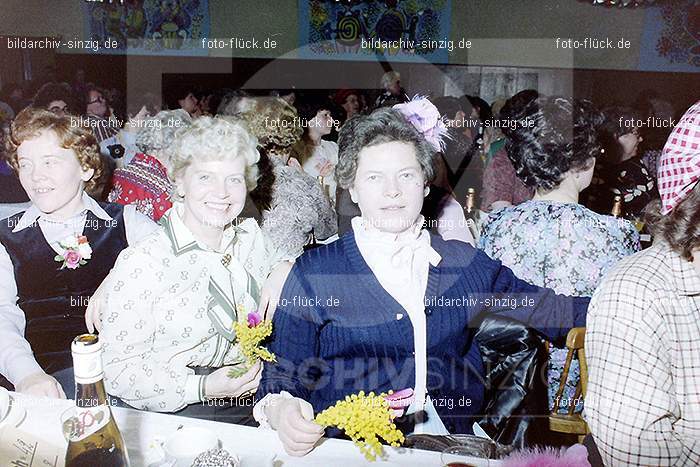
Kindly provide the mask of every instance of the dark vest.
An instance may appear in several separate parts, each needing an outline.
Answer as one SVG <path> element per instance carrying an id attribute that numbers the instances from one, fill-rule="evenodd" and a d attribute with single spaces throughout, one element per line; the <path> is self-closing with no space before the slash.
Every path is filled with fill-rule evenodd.
<path id="1" fill-rule="evenodd" d="M 99 203 L 101 207 L 112 217 L 113 221 L 104 221 L 88 211 L 86 225 L 83 234 L 87 237 L 93 252 L 86 264 L 75 269 L 60 269 L 61 263 L 54 260 L 56 253 L 47 242 L 37 222 L 19 232 L 11 233 L 24 213 L 16 214 L 0 222 L 0 241 L 6 249 L 13 264 L 18 293 L 18 305 L 24 312 L 26 319 L 25 337 L 31 346 L 37 361 L 46 372 L 50 374 L 62 369 L 72 367 L 70 344 L 74 337 L 87 331 L 84 320 L 84 315 L 89 299 L 110 271 L 120 252 L 128 246 L 123 216 L 123 205 Z"/>

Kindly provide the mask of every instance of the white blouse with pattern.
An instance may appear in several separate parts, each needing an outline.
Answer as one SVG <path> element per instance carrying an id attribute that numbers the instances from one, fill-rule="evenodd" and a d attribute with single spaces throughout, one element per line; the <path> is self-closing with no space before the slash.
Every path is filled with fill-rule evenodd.
<path id="1" fill-rule="evenodd" d="M 253 279 L 259 289 L 273 266 L 273 258 L 261 231 L 254 219 L 247 219 L 234 228 L 226 229 L 218 252 L 199 244 L 178 213 L 183 207 L 178 202 L 161 219 L 162 228 L 135 245 L 123 251 L 101 288 L 105 295 L 102 307 L 102 322 L 103 362 L 107 392 L 136 408 L 155 411 L 172 412 L 203 399 L 203 376 L 195 375 L 192 367 L 217 367 L 241 363 L 243 359 L 238 346 L 230 342 L 217 332 L 206 310 L 212 296 L 209 290 L 210 277 L 224 277 L 222 288 L 237 310 L 239 320 L 245 320 L 248 312 L 255 311 L 257 304 L 246 291 L 246 277 Z"/>

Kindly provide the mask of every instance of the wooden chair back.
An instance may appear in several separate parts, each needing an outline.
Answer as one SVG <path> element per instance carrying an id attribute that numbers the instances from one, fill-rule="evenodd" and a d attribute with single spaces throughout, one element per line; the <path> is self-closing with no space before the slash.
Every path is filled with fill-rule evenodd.
<path id="1" fill-rule="evenodd" d="M 580 369 L 580 380 L 578 381 L 574 397 L 574 401 L 581 397 L 585 400 L 587 388 L 588 370 L 585 355 L 584 343 L 585 337 L 585 327 L 572 328 L 567 335 L 566 346 L 568 350 L 565 362 L 560 379 L 559 386 L 549 418 L 550 430 L 570 434 L 575 434 L 579 436 L 579 442 L 589 431 L 586 423 L 580 414 L 574 413 L 576 404 L 572 402 L 568 404 L 567 414 L 559 414 L 560 405 L 570 370 L 574 355 L 578 357 Z"/>
<path id="2" fill-rule="evenodd" d="M 559 387 L 554 402 L 552 413 L 558 413 L 560 408 L 560 403 L 569 374 L 574 355 L 578 356 L 581 377 L 578 383 L 575 395 L 575 399 L 581 396 L 585 397 L 587 386 L 587 380 L 588 374 L 584 348 L 585 328 L 581 327 L 571 329 L 567 335 L 566 344 L 568 351 L 562 373 L 560 378 Z M 569 404 L 568 412 L 570 415 L 574 413 L 575 404 Z"/>

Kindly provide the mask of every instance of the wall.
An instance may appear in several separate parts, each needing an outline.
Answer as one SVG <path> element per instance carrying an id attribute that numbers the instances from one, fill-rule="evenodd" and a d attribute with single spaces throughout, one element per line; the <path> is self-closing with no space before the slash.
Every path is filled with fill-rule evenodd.
<path id="1" fill-rule="evenodd" d="M 608 9 L 573 0 L 453 0 L 451 38 L 456 43 L 462 38 L 472 39 L 472 49 L 455 49 L 450 55 L 450 64 L 566 68 L 636 69 L 639 45 L 644 17 L 644 9 Z M 210 0 L 211 37 L 237 37 L 262 39 L 273 35 L 278 44 L 276 50 L 235 50 L 235 56 L 269 58 L 293 52 L 288 56 L 294 57 L 298 41 L 297 0 Z M 82 0 L 3 0 L 3 15 L 0 21 L 0 35 L 18 35 L 27 36 L 60 35 L 66 38 L 83 38 Z M 617 40 L 624 38 L 630 41 L 630 49 L 576 50 L 557 48 L 556 37 L 582 40 L 586 37 Z M 230 56 L 230 51 L 209 51 L 213 56 Z"/>
<path id="2" fill-rule="evenodd" d="M 498 97 L 537 83 L 538 89 L 547 94 L 575 95 L 606 104 L 614 100 L 630 103 L 643 88 L 653 88 L 683 110 L 698 97 L 691 85 L 694 75 L 675 73 L 644 73 L 636 71 L 644 9 L 608 9 L 573 0 L 453 0 L 451 39 L 455 42 L 464 37 L 473 41 L 472 49 L 455 50 L 450 56 L 451 67 L 391 62 L 391 67 L 400 71 L 410 93 L 441 94 L 479 94 L 488 99 Z M 277 50 L 238 50 L 237 57 L 277 59 L 269 63 L 225 59 L 229 54 L 213 58 L 189 58 L 120 56 L 32 53 L 31 60 L 36 78 L 45 66 L 54 62 L 60 65 L 59 76 L 65 80 L 78 67 L 86 68 L 89 77 L 110 86 L 126 86 L 128 92 L 159 91 L 163 74 L 212 74 L 216 86 L 238 87 L 244 83 L 253 88 L 280 88 L 292 86 L 332 89 L 347 86 L 375 89 L 386 64 L 375 62 L 297 61 L 297 0 L 210 0 L 212 37 L 255 37 L 259 39 L 275 34 Z M 0 18 L 0 35 L 34 36 L 61 35 L 64 39 L 83 38 L 82 0 L 2 0 L 3 9 Z M 582 40 L 586 37 L 616 40 L 623 38 L 630 40 L 630 49 L 574 50 L 556 48 L 556 37 Z M 21 60 L 4 52 L 0 42 L 0 84 L 21 79 Z"/>
<path id="3" fill-rule="evenodd" d="M 459 38 L 477 38 L 472 49 L 456 50 L 450 58 L 452 63 L 464 63 L 472 65 L 489 65 L 564 68 L 636 69 L 639 52 L 639 42 L 643 27 L 644 9 L 610 9 L 574 0 L 540 0 L 534 1 L 512 0 L 473 0 L 465 1 L 453 0 L 452 40 Z M 630 49 L 604 49 L 600 50 L 584 49 L 573 50 L 557 48 L 556 38 L 569 38 L 581 40 L 587 37 L 600 39 L 609 38 L 616 42 L 621 38 L 630 39 Z"/>

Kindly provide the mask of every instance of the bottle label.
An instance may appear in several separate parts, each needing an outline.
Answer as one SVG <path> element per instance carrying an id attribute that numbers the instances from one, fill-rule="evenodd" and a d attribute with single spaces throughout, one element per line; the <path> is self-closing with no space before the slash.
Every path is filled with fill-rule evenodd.
<path id="1" fill-rule="evenodd" d="M 104 405 L 100 405 L 92 407 L 76 407 L 76 411 L 74 415 L 63 422 L 63 431 L 65 436 L 69 442 L 75 442 L 80 441 L 95 433 L 108 424 L 111 418 L 111 412 L 108 406 Z"/>
<path id="2" fill-rule="evenodd" d="M 103 372 L 100 352 L 91 352 L 93 353 L 79 354 L 73 353 L 73 355 L 75 382 L 81 384 L 88 384 L 97 382 L 103 378 Z"/>

